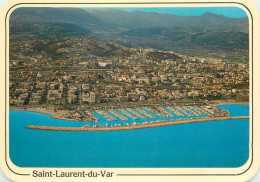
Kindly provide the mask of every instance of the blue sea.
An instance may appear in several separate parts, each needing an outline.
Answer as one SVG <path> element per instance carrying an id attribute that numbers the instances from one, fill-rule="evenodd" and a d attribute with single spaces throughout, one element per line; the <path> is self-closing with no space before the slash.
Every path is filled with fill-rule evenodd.
<path id="1" fill-rule="evenodd" d="M 31 124 L 45 126 L 63 126 L 76 127 L 89 124 L 91 125 L 124 123 L 141 122 L 153 120 L 151 118 L 134 120 L 128 118 L 127 122 L 120 120 L 112 123 L 96 113 L 93 113 L 100 118 L 100 122 L 94 123 L 68 121 L 64 120 L 54 119 L 49 115 L 32 112 L 20 111 L 9 111 L 10 125 L 10 151 L 9 151 L 12 162 L 19 167 L 109 167 L 113 168 L 128 167 L 136 167 L 140 168 L 159 167 L 218 167 L 239 167 L 245 164 L 249 156 L 249 119 L 214 121 L 167 126 L 135 130 L 118 131 L 86 132 L 50 131 L 25 129 L 25 127 Z M 249 115 L 249 105 L 220 105 L 219 108 L 230 110 L 231 116 L 244 116 Z M 159 119 L 167 119 L 162 117 L 154 115 Z M 178 119 L 175 115 L 173 118 Z"/>

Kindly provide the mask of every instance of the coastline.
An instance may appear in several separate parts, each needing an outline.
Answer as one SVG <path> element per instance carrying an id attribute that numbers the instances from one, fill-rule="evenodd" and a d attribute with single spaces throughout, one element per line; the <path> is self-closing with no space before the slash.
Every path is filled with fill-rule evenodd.
<path id="1" fill-rule="evenodd" d="M 40 106 L 32 107 L 20 107 L 10 106 L 9 109 L 11 111 L 24 111 L 33 112 L 50 115 L 53 119 L 68 120 L 68 121 L 79 122 L 89 122 L 91 123 L 96 121 L 85 120 L 81 120 L 81 118 L 74 117 L 72 118 L 65 115 L 71 111 L 67 110 L 61 110 L 55 111 L 55 109 L 53 108 L 49 109 L 45 107 L 38 107 Z M 228 101 L 214 100 L 216 101 L 211 101 L 207 104 L 215 107 L 222 105 L 249 105 L 249 103 L 247 102 L 236 102 Z"/>
<path id="2" fill-rule="evenodd" d="M 57 112 L 48 111 L 46 108 L 42 107 L 33 107 L 35 108 L 27 107 L 9 107 L 9 110 L 12 111 L 23 111 L 34 112 L 44 114 L 51 115 L 53 117 L 55 116 Z"/>
<path id="3" fill-rule="evenodd" d="M 220 101 L 216 100 L 218 101 L 210 101 L 210 105 L 211 104 L 215 106 L 226 105 L 250 105 L 250 103 L 246 101 L 240 102 L 225 101 Z"/>
<path id="4" fill-rule="evenodd" d="M 93 121 L 86 121 L 76 120 L 75 118 L 73 119 L 67 118 L 62 116 L 62 112 L 66 112 L 66 110 L 61 111 L 60 113 L 58 112 L 52 111 L 48 111 L 46 108 L 42 107 L 31 108 L 29 107 L 30 108 L 11 107 L 8 109 L 11 111 L 22 111 L 33 112 L 43 114 L 49 115 L 54 119 L 67 120 L 75 122 L 95 122 Z"/>
<path id="5" fill-rule="evenodd" d="M 231 117 L 227 116 L 229 117 L 225 117 L 205 118 L 186 119 L 178 120 L 172 120 L 168 121 L 160 120 L 162 121 L 157 121 L 157 123 L 153 123 L 137 125 L 122 126 L 104 127 L 78 127 L 58 127 L 46 126 L 30 125 L 25 128 L 29 129 L 42 130 L 62 131 L 113 131 L 130 130 L 141 129 L 158 127 L 171 125 L 184 124 L 188 123 L 205 122 L 212 121 L 225 120 L 244 119 L 249 119 L 249 116 L 237 116 Z"/>

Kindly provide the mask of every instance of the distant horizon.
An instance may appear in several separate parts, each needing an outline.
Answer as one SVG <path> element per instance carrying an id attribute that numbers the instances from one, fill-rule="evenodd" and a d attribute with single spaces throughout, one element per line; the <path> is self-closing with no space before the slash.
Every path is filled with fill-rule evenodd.
<path id="1" fill-rule="evenodd" d="M 152 8 L 148 7 L 134 8 L 136 7 L 131 8 L 127 8 L 121 7 L 123 8 L 107 7 L 85 7 L 81 9 L 100 10 L 121 10 L 130 12 L 137 11 L 149 12 L 162 13 L 172 14 L 182 16 L 200 16 L 206 13 L 212 13 L 218 15 L 222 15 L 229 18 L 243 18 L 247 17 L 247 15 L 245 11 L 237 7 L 170 7 Z"/>

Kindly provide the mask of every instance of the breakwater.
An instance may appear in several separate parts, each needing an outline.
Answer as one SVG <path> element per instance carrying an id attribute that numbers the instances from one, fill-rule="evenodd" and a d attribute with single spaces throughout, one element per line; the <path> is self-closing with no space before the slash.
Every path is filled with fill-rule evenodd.
<path id="1" fill-rule="evenodd" d="M 161 120 L 149 122 L 135 124 L 124 126 L 105 126 L 95 127 L 91 127 L 87 125 L 82 127 L 60 127 L 48 126 L 44 126 L 30 125 L 26 127 L 27 129 L 44 130 L 63 131 L 111 131 L 130 130 L 141 129 L 157 127 L 171 125 L 182 124 L 191 123 L 202 122 L 213 121 L 224 120 L 243 119 L 249 119 L 249 116 L 234 116 L 232 117 L 226 116 L 224 117 L 216 117 L 200 118 L 180 119 L 171 120 L 169 121 L 165 120 Z"/>

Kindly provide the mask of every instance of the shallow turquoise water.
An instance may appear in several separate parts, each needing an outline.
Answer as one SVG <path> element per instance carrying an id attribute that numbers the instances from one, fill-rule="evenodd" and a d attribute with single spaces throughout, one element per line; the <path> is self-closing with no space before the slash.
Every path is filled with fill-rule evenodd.
<path id="1" fill-rule="evenodd" d="M 29 124 L 52 126 L 65 126 L 76 127 L 85 125 L 89 123 L 53 119 L 48 115 L 30 112 L 18 111 L 10 111 L 10 158 L 15 165 L 22 167 L 237 167 L 241 166 L 247 161 L 249 154 L 249 119 L 217 121 L 176 125 L 145 129 L 121 131 L 89 132 L 73 132 L 30 130 L 25 128 Z M 232 116 L 245 115 L 249 114 L 249 105 L 224 105 L 219 107 L 230 111 Z M 130 119 L 126 122 L 141 122 L 150 120 L 152 118 L 135 120 Z M 108 123 L 112 123 L 95 113 L 102 120 L 101 124 Z M 112 122 L 115 123 L 123 123 L 123 121 Z"/>

